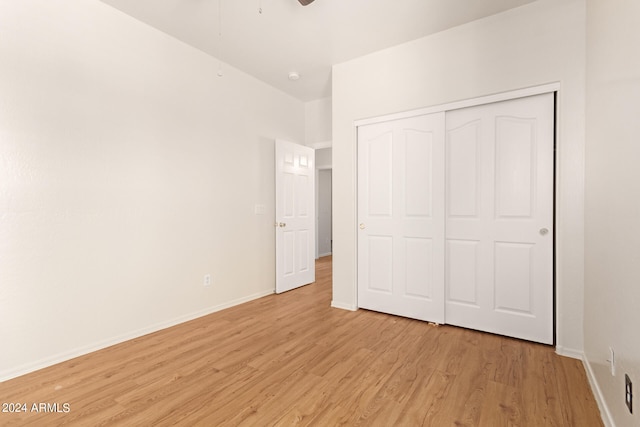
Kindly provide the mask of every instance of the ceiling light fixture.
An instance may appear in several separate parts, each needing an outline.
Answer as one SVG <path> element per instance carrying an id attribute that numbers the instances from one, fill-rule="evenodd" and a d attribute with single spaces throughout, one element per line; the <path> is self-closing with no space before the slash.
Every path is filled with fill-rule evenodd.
<path id="1" fill-rule="evenodd" d="M 296 72 L 294 71 L 290 71 L 288 75 L 288 79 L 292 81 L 297 81 L 300 77 L 300 75 Z"/>

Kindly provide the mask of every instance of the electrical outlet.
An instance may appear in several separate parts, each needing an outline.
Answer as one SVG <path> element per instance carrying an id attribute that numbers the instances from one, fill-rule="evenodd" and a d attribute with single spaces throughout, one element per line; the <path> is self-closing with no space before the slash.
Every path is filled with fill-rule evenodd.
<path id="1" fill-rule="evenodd" d="M 210 274 L 206 274 L 204 277 L 204 283 L 203 283 L 205 287 L 211 286 L 212 281 L 211 276 Z"/>
<path id="2" fill-rule="evenodd" d="M 625 402 L 631 414 L 632 412 L 633 414 L 632 401 L 633 396 L 632 389 L 632 383 L 630 378 L 626 373 L 625 376 Z"/>

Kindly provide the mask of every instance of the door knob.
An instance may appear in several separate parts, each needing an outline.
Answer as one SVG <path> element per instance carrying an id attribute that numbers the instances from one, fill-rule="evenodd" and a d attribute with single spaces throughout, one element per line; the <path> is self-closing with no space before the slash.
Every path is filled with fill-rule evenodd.
<path id="1" fill-rule="evenodd" d="M 546 228 L 541 228 L 539 231 L 540 235 L 544 236 L 548 234 L 549 232 L 550 231 Z"/>
<path id="2" fill-rule="evenodd" d="M 285 227 L 286 227 L 286 223 L 281 223 L 283 222 L 279 223 L 279 227 L 282 227 L 280 228 Z"/>
<path id="3" fill-rule="evenodd" d="M 360 229 L 363 230 L 366 228 L 364 223 L 360 223 L 359 226 Z"/>

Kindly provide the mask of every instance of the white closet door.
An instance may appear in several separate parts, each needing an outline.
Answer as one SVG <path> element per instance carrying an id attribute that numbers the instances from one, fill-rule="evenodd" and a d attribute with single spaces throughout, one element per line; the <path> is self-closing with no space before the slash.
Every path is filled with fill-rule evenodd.
<path id="1" fill-rule="evenodd" d="M 444 321 L 444 113 L 429 115 L 358 127 L 358 210 L 359 224 L 358 247 L 358 307 L 439 323 Z"/>
<path id="2" fill-rule="evenodd" d="M 554 110 L 553 93 L 446 112 L 446 323 L 549 344 L 553 343 L 553 194 Z"/>

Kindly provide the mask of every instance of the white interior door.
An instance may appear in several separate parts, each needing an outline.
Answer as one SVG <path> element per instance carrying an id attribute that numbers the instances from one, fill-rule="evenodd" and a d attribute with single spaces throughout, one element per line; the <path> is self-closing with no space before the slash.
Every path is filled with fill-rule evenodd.
<path id="1" fill-rule="evenodd" d="M 275 156 L 276 186 L 276 292 L 281 293 L 311 283 L 315 281 L 315 168 L 314 149 L 282 140 L 276 140 Z"/>
<path id="2" fill-rule="evenodd" d="M 435 114 L 358 127 L 358 211 L 359 223 L 358 246 L 358 307 L 440 323 L 444 320 L 444 113 Z"/>
<path id="3" fill-rule="evenodd" d="M 553 93 L 446 112 L 446 323 L 549 344 L 553 343 L 553 210 L 554 106 Z"/>

